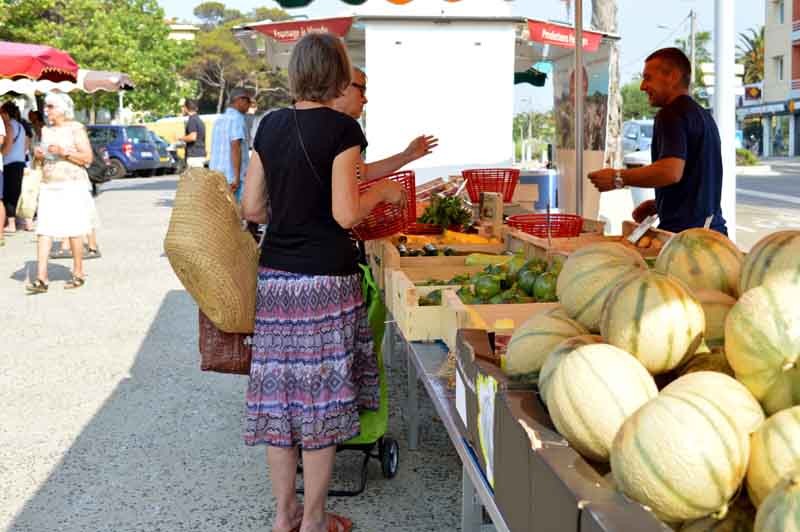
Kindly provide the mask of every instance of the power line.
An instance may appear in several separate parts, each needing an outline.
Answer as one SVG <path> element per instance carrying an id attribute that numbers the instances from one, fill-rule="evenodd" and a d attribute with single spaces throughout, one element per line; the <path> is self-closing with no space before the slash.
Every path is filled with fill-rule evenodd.
<path id="1" fill-rule="evenodd" d="M 661 46 L 671 39 L 680 31 L 685 29 L 685 25 L 690 18 L 690 16 L 686 16 L 683 20 L 679 22 L 677 26 L 662 40 L 653 47 L 653 50 L 659 49 Z M 621 66 L 620 71 L 621 71 L 641 62 L 645 58 L 650 55 L 651 52 L 647 52 L 639 56 L 634 60 L 628 62 Z"/>

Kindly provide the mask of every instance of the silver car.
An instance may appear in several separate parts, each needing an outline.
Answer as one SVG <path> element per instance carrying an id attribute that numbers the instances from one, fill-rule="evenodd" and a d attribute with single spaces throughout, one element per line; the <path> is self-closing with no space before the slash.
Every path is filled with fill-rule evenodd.
<path id="1" fill-rule="evenodd" d="M 653 130 L 653 120 L 633 120 L 624 122 L 623 127 L 622 136 L 623 154 L 639 151 L 645 151 L 649 150 L 652 142 Z"/>

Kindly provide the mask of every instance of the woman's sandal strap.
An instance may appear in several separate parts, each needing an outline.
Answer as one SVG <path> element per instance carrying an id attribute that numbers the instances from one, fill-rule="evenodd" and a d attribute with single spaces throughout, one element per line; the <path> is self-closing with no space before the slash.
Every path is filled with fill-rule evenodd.
<path id="1" fill-rule="evenodd" d="M 70 281 L 65 284 L 64 288 L 67 289 L 73 289 L 81 287 L 85 284 L 85 280 L 82 278 L 75 276 L 73 276 L 73 277 Z"/>

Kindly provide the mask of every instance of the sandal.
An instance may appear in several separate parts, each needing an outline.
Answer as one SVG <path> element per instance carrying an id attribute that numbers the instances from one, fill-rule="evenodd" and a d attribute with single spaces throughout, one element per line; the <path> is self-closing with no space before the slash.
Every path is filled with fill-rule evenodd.
<path id="1" fill-rule="evenodd" d="M 351 520 L 342 516 L 332 513 L 327 514 L 328 518 L 328 532 L 351 532 L 352 530 L 353 524 Z"/>
<path id="2" fill-rule="evenodd" d="M 33 294 L 46 293 L 48 290 L 48 284 L 41 280 L 37 278 L 36 280 L 26 286 L 26 290 L 29 294 Z"/>
<path id="3" fill-rule="evenodd" d="M 92 259 L 101 258 L 102 254 L 100 253 L 99 248 L 94 248 L 86 247 L 84 251 L 83 259 Z"/>
<path id="4" fill-rule="evenodd" d="M 80 288 L 85 284 L 85 280 L 81 277 L 73 276 L 71 280 L 66 283 L 64 287 L 65 290 L 72 289 Z"/>

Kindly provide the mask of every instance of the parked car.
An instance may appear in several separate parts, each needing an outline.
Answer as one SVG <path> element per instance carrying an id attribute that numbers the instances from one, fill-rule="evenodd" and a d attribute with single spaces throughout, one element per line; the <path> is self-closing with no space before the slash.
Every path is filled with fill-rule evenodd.
<path id="1" fill-rule="evenodd" d="M 623 155 L 632 152 L 649 150 L 652 142 L 653 130 L 653 120 L 632 120 L 626 121 L 623 125 L 623 136 L 622 140 L 623 148 Z"/>
<path id="2" fill-rule="evenodd" d="M 156 145 L 160 164 L 156 171 L 158 175 L 168 174 L 178 173 L 178 160 L 176 154 L 175 148 L 164 139 L 152 131 L 148 129 L 148 133 L 153 144 Z"/>
<path id="3" fill-rule="evenodd" d="M 152 141 L 147 129 L 140 125 L 133 126 L 113 125 L 89 125 L 87 128 L 89 136 L 91 142 L 107 148 L 110 159 L 110 163 L 114 170 L 112 178 L 119 178 L 134 174 L 151 175 L 161 166 L 157 147 Z"/>

